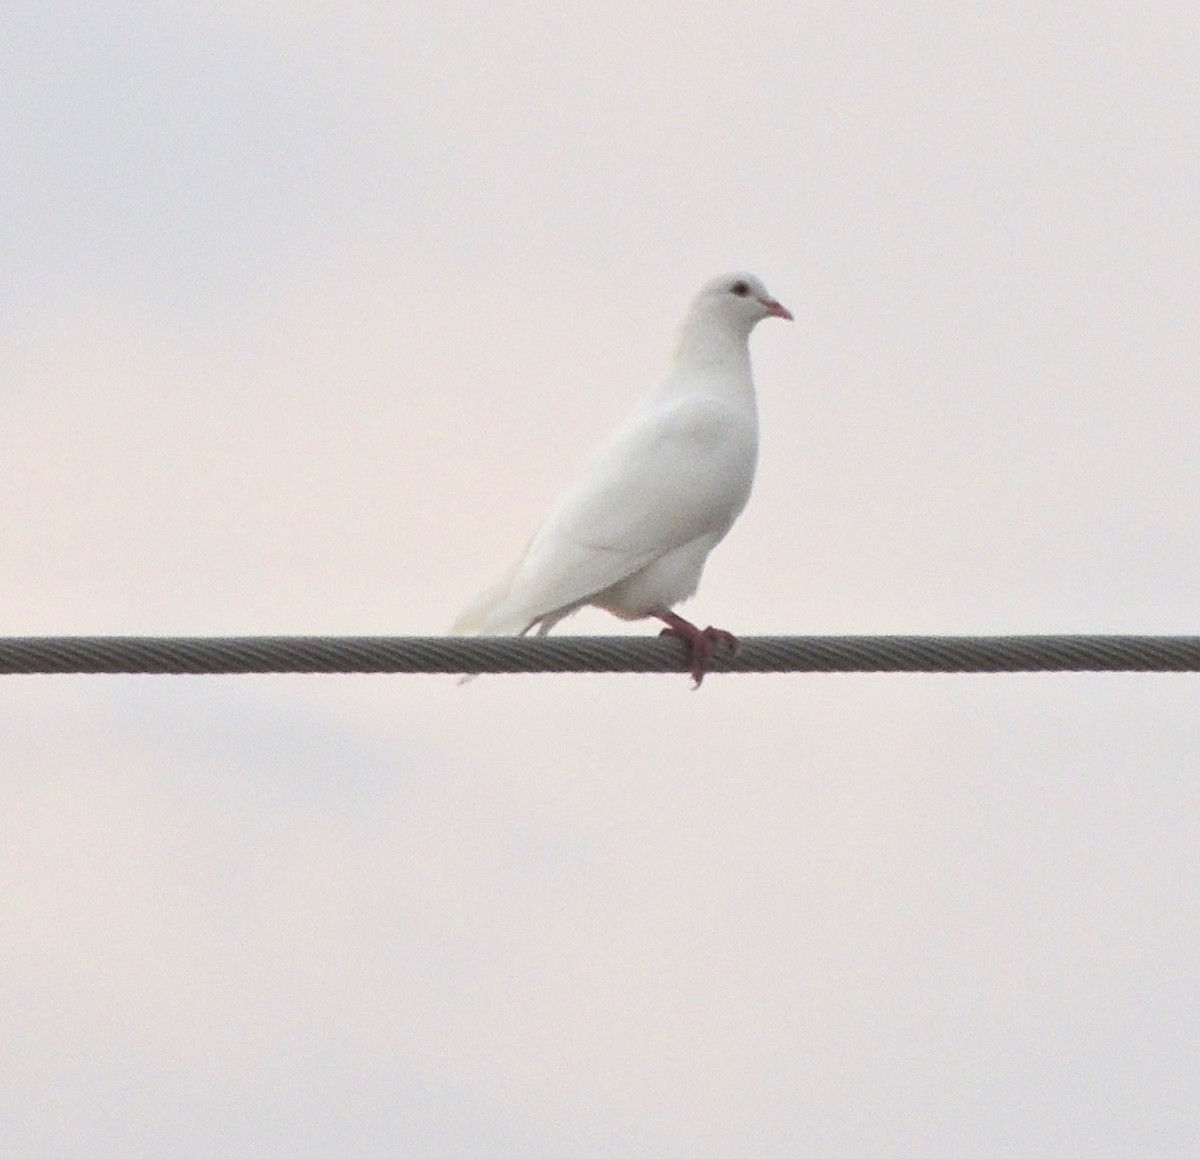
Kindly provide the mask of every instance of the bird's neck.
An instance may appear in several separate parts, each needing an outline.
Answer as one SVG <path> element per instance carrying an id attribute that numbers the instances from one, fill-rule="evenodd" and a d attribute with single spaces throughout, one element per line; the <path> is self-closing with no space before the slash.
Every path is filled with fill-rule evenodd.
<path id="1" fill-rule="evenodd" d="M 714 393 L 731 394 L 753 400 L 753 390 L 748 335 L 742 328 L 714 325 L 712 319 L 705 317 L 692 317 L 686 320 L 681 330 L 664 388 L 669 390 L 676 385 L 681 389 L 696 389 L 699 384 L 706 382 Z"/>

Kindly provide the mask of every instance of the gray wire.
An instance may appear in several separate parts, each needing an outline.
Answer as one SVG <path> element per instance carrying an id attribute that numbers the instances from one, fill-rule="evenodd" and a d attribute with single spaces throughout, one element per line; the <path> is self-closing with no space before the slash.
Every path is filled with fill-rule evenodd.
<path id="1" fill-rule="evenodd" d="M 648 636 L 514 638 L 510 637 L 115 637 L 0 637 L 0 674 L 442 673 L 467 675 L 485 673 L 677 673 L 685 670 L 685 646 L 678 640 Z M 1200 672 L 1200 636 L 1037 636 L 746 636 L 737 657 L 719 649 L 710 668 L 712 673 L 855 672 L 997 673 L 1030 672 Z"/>

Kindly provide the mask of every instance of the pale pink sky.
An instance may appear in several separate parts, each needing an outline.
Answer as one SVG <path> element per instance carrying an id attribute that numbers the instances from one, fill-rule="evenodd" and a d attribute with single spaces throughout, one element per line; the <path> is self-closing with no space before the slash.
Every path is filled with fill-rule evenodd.
<path id="1" fill-rule="evenodd" d="M 436 633 L 507 564 L 579 461 L 660 371 L 686 299 L 710 275 L 752 268 L 797 315 L 753 336 L 763 435 L 757 491 L 688 610 L 738 632 L 1197 632 L 1200 566 L 1197 26 L 1189 5 L 610 5 L 584 16 L 560 5 L 172 4 L 12 3 L 0 21 L 3 285 L 0 289 L 0 633 Z M 0 687 L 0 1151 L 7 1155 L 1192 1155 L 1198 1146 L 1196 681 L 1189 677 L 713 677 L 693 696 L 684 677 L 487 678 L 464 689 L 438 678 L 6 679 Z M 564 631 L 653 631 L 584 612 Z"/>

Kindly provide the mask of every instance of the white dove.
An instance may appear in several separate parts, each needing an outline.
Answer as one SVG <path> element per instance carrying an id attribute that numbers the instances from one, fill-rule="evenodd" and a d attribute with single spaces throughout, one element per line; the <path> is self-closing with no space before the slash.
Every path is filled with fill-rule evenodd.
<path id="1" fill-rule="evenodd" d="M 455 635 L 523 635 L 536 627 L 539 636 L 585 605 L 597 606 L 627 620 L 654 616 L 668 625 L 661 634 L 677 636 L 688 645 L 690 673 L 699 687 L 717 642 L 738 649 L 734 635 L 711 626 L 702 630 L 673 612 L 673 606 L 695 594 L 709 552 L 726 534 L 749 499 L 757 461 L 758 423 L 748 341 L 755 324 L 766 317 L 793 318 L 754 275 L 735 273 L 709 281 L 695 297 L 684 320 L 668 374 L 599 448 L 572 486 L 562 494 L 518 560 L 498 582 L 471 602 L 451 629 Z"/>

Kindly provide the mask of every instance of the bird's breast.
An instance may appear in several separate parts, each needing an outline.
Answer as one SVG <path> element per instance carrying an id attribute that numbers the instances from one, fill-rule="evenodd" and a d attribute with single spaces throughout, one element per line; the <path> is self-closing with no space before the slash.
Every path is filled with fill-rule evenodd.
<path id="1" fill-rule="evenodd" d="M 692 489 L 698 499 L 711 498 L 713 492 L 726 492 L 739 511 L 749 492 L 757 463 L 758 435 L 756 416 L 753 409 L 731 406 L 723 399 L 692 398 L 678 404 L 658 424 L 660 467 L 672 473 L 681 489 Z"/>

